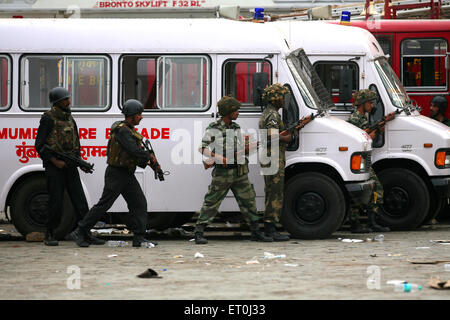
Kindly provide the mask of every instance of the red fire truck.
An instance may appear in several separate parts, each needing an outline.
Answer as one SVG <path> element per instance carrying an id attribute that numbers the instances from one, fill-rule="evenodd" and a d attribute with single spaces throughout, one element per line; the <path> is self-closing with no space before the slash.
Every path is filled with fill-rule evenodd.
<path id="1" fill-rule="evenodd" d="M 422 108 L 421 114 L 428 116 L 430 101 L 435 95 L 444 95 L 450 103 L 449 83 L 450 79 L 449 71 L 450 65 L 449 57 L 450 27 L 450 20 L 438 20 L 434 19 L 424 20 L 388 20 L 381 20 L 352 21 L 350 25 L 367 29 L 377 38 L 385 54 L 390 56 L 389 62 L 403 84 L 410 98 L 418 103 Z M 446 112 L 446 117 L 450 119 L 450 106 Z"/>

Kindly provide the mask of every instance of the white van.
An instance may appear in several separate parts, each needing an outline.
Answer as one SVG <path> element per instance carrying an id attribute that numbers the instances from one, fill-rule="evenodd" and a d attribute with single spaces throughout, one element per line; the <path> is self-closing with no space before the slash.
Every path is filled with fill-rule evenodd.
<path id="1" fill-rule="evenodd" d="M 233 94 L 243 104 L 237 121 L 245 132 L 257 136 L 261 107 L 254 104 L 265 83 L 279 82 L 288 86 L 293 93 L 286 106 L 283 116 L 288 126 L 303 117 L 322 110 L 324 114 L 302 129 L 299 139 L 290 145 L 287 157 L 286 180 L 286 200 L 282 220 L 283 226 L 296 238 L 327 238 L 341 226 L 351 202 L 368 202 L 373 185 L 368 172 L 371 150 L 371 140 L 365 132 L 329 114 L 330 105 L 321 100 L 312 86 L 312 75 L 304 72 L 309 63 L 298 49 L 287 45 L 286 40 L 278 31 L 269 25 L 210 19 L 187 20 L 154 19 L 86 19 L 61 20 L 49 19 L 1 19 L 0 26 L 2 33 L 0 44 L 0 65 L 1 69 L 0 144 L 2 169 L 0 173 L 0 210 L 9 210 L 13 223 L 22 234 L 44 229 L 47 196 L 42 164 L 33 146 L 41 114 L 49 108 L 48 91 L 57 85 L 66 87 L 72 94 L 72 113 L 78 124 L 83 159 L 95 164 L 93 175 L 81 173 L 82 182 L 90 207 L 97 202 L 102 192 L 106 162 L 106 147 L 112 122 L 123 119 L 121 107 L 126 99 L 139 99 L 145 106 L 144 118 L 138 129 L 143 136 L 150 139 L 164 171 L 170 172 L 163 182 L 155 180 L 152 169 L 137 170 L 136 175 L 148 200 L 149 227 L 162 229 L 183 224 L 200 208 L 211 179 L 210 172 L 204 170 L 198 149 L 205 127 L 218 117 L 216 103 L 223 95 Z M 250 156 L 250 180 L 255 185 L 258 210 L 264 211 L 264 185 L 256 155 Z M 60 237 L 74 227 L 74 214 L 65 214 L 57 233 Z M 221 211 L 239 211 L 231 193 L 222 203 Z M 111 209 L 111 213 L 128 212 L 124 199 L 119 199 Z M 70 213 L 70 202 L 66 201 L 67 208 Z"/>
<path id="2" fill-rule="evenodd" d="M 402 111 L 394 120 L 388 123 L 384 134 L 373 143 L 372 165 L 384 187 L 384 205 L 381 211 L 381 219 L 385 224 L 398 229 L 408 229 L 417 227 L 435 217 L 446 198 L 450 196 L 450 131 L 448 127 L 419 113 L 416 107 L 411 105 L 409 97 L 388 62 L 389 57 L 385 56 L 379 43 L 370 32 L 356 27 L 329 24 L 324 22 L 278 21 L 271 24 L 285 34 L 291 47 L 303 47 L 323 82 L 333 97 L 337 108 L 330 113 L 346 121 L 353 110 L 350 99 L 339 97 L 339 92 L 343 93 L 345 84 L 354 92 L 361 89 L 371 89 L 379 94 L 376 103 L 377 112 L 371 119 L 373 124 L 389 113 L 398 110 Z M 344 77 L 345 71 L 350 76 Z"/>

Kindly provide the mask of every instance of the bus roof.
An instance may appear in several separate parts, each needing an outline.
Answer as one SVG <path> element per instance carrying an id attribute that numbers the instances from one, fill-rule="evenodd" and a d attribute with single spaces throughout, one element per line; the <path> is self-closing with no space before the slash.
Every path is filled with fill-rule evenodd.
<path id="1" fill-rule="evenodd" d="M 284 40 L 279 33 L 267 24 L 261 24 L 221 19 L 0 19 L 0 48 L 1 52 L 80 53 L 216 53 L 224 52 L 229 53 L 277 53 L 288 50 Z"/>
<path id="2" fill-rule="evenodd" d="M 380 32 L 429 32 L 450 31 L 450 20 L 426 19 L 428 20 L 393 20 L 389 19 L 387 20 L 379 20 L 357 21 L 351 21 L 350 25 L 360 27 L 368 30 L 375 33 Z M 332 23 L 340 23 L 335 21 Z"/>
<path id="3" fill-rule="evenodd" d="M 372 34 L 366 30 L 359 28 L 353 28 L 345 26 L 331 24 L 319 21 L 278 21 L 272 23 L 285 33 L 291 45 L 296 48 L 303 48 L 307 54 L 327 54 L 358 55 L 369 55 L 369 58 L 375 58 L 384 54 L 378 43 Z"/>

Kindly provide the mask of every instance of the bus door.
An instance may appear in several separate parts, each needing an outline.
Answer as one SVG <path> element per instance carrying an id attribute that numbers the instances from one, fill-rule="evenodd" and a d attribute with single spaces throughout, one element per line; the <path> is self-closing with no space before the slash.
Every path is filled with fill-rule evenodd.
<path id="1" fill-rule="evenodd" d="M 264 54 L 259 55 L 219 55 L 217 58 L 217 95 L 218 99 L 223 96 L 232 94 L 242 104 L 237 122 L 241 127 L 243 134 L 250 135 L 250 140 L 259 138 L 258 124 L 262 109 L 260 105 L 255 105 L 254 88 L 259 83 L 272 84 L 273 77 L 277 70 L 277 56 Z M 249 174 L 250 182 L 254 185 L 256 193 L 258 210 L 264 210 L 264 181 L 261 175 L 256 152 L 249 157 Z M 230 192 L 224 201 L 227 211 L 239 210 L 235 200 L 231 199 L 234 195 Z M 262 93 L 263 87 L 258 91 Z"/>
<path id="2" fill-rule="evenodd" d="M 120 101 L 121 107 L 127 99 L 137 99 L 144 104 L 144 118 L 137 129 L 145 138 L 150 140 L 163 170 L 170 172 L 163 181 L 155 180 L 153 171 L 148 168 L 144 170 L 145 190 L 148 201 L 149 211 L 197 211 L 203 200 L 204 194 L 208 187 L 210 171 L 204 170 L 201 159 L 201 155 L 198 150 L 205 127 L 215 118 L 213 106 L 211 72 L 212 60 L 210 56 L 201 54 L 176 55 L 139 54 L 141 55 L 122 55 L 121 60 L 121 84 Z M 179 201 L 173 201 L 175 195 L 174 190 Z"/>

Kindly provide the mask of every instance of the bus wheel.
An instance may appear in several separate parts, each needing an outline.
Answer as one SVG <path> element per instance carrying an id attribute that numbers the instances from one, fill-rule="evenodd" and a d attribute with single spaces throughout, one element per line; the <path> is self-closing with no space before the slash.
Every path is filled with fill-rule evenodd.
<path id="1" fill-rule="evenodd" d="M 334 180 L 320 173 L 300 173 L 288 181 L 285 188 L 285 195 L 284 206 L 281 218 L 281 222 L 283 226 L 294 238 L 307 239 L 320 239 L 327 238 L 340 227 L 345 216 L 346 206 L 345 198 L 341 189 Z"/>
<path id="2" fill-rule="evenodd" d="M 180 227 L 191 220 L 194 214 L 194 212 L 182 212 L 176 214 L 173 221 L 170 226 L 172 228 L 176 228 Z"/>
<path id="3" fill-rule="evenodd" d="M 422 225 L 430 224 L 432 220 L 436 218 L 437 214 L 438 215 L 445 203 L 444 204 L 445 199 L 443 198 L 438 197 L 433 191 L 432 193 L 430 193 L 431 198 L 430 199 L 430 208 L 428 213 L 425 217 L 421 224 Z"/>
<path id="4" fill-rule="evenodd" d="M 10 212 L 12 221 L 15 227 L 21 234 L 25 236 L 29 233 L 34 232 L 46 232 L 46 222 L 48 214 L 48 196 L 45 178 L 38 177 L 34 177 L 24 180 L 16 189 L 12 198 Z M 62 240 L 70 232 L 75 228 L 77 221 L 76 214 L 65 191 L 64 200 L 64 214 L 62 215 L 60 224 L 54 232 L 56 238 Z"/>
<path id="5" fill-rule="evenodd" d="M 378 173 L 378 177 L 383 186 L 383 204 L 379 211 L 379 218 L 381 223 L 386 225 L 393 229 L 401 230 L 405 230 L 417 228 L 424 220 L 430 208 L 430 195 L 427 187 L 424 181 L 416 174 L 408 169 L 400 168 L 389 168 Z"/>
<path id="6" fill-rule="evenodd" d="M 159 231 L 163 231 L 171 226 L 176 216 L 176 213 L 166 212 L 149 212 L 148 215 L 147 229 L 155 229 Z"/>

